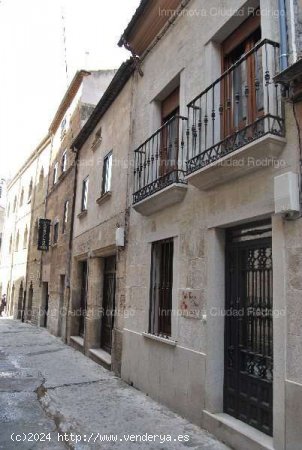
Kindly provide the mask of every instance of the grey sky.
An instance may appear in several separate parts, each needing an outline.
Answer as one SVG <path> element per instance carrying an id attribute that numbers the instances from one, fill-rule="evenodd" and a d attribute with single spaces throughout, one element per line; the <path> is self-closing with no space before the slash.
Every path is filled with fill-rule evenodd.
<path id="1" fill-rule="evenodd" d="M 118 39 L 139 4 L 139 0 L 0 0 L 0 59 L 1 63 L 0 82 L 0 175 L 11 176 L 38 144 L 47 131 L 50 122 L 67 87 L 65 71 L 62 23 L 62 11 L 65 17 L 67 56 L 70 81 L 77 69 L 104 69 L 118 67 L 121 62 L 129 57 L 129 53 L 117 46 Z M 88 50 L 89 56 L 84 55 Z"/>

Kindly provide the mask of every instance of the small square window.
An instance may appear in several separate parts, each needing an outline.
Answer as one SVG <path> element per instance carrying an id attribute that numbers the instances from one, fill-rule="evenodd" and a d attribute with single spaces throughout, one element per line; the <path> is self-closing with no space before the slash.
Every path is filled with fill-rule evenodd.
<path id="1" fill-rule="evenodd" d="M 89 178 L 87 177 L 83 180 L 82 189 L 82 196 L 81 207 L 81 211 L 86 211 L 88 206 L 88 190 Z"/>
<path id="2" fill-rule="evenodd" d="M 111 190 L 111 186 L 112 168 L 112 152 L 111 152 L 104 158 L 103 169 L 102 189 L 102 195 L 103 195 Z"/>

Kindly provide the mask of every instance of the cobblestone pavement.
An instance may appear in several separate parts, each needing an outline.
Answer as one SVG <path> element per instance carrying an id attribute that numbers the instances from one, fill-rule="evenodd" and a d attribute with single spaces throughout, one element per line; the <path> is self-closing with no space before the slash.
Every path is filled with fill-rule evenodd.
<path id="1" fill-rule="evenodd" d="M 75 449 L 168 449 L 186 449 L 227 450 L 228 448 L 205 431 L 195 426 L 125 383 L 108 371 L 75 350 L 69 347 L 43 329 L 8 319 L 0 319 L 0 449 L 7 450 L 76 448 Z"/>

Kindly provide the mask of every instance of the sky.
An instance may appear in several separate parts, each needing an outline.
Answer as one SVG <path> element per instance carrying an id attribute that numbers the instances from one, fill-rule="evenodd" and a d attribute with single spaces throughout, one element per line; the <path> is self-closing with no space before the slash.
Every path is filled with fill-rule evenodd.
<path id="1" fill-rule="evenodd" d="M 46 134 L 50 123 L 63 96 L 76 70 L 83 69 L 91 70 L 116 68 L 130 56 L 129 52 L 116 46 L 119 38 L 141 0 L 0 0 L 0 173 L 1 177 L 12 177 L 30 154 L 35 149 Z M 65 72 L 64 26 L 65 30 L 68 80 Z"/>

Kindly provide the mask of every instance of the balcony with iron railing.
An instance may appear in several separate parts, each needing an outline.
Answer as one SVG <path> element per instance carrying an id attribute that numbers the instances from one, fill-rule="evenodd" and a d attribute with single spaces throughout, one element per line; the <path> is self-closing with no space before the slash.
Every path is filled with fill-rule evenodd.
<path id="1" fill-rule="evenodd" d="M 188 182 L 203 190 L 209 189 L 215 186 L 243 175 L 251 171 L 265 166 L 268 158 L 272 160 L 278 158 L 285 144 L 285 131 L 280 86 L 272 81 L 279 70 L 279 44 L 266 39 L 258 43 L 240 58 L 188 105 L 188 126 L 187 133 L 186 178 Z"/>
<path id="2" fill-rule="evenodd" d="M 186 145 L 187 118 L 176 114 L 165 123 L 142 144 L 134 151 L 134 183 L 133 206 L 135 210 L 144 215 L 149 215 L 183 200 L 187 189 L 185 177 L 186 159 Z"/>

